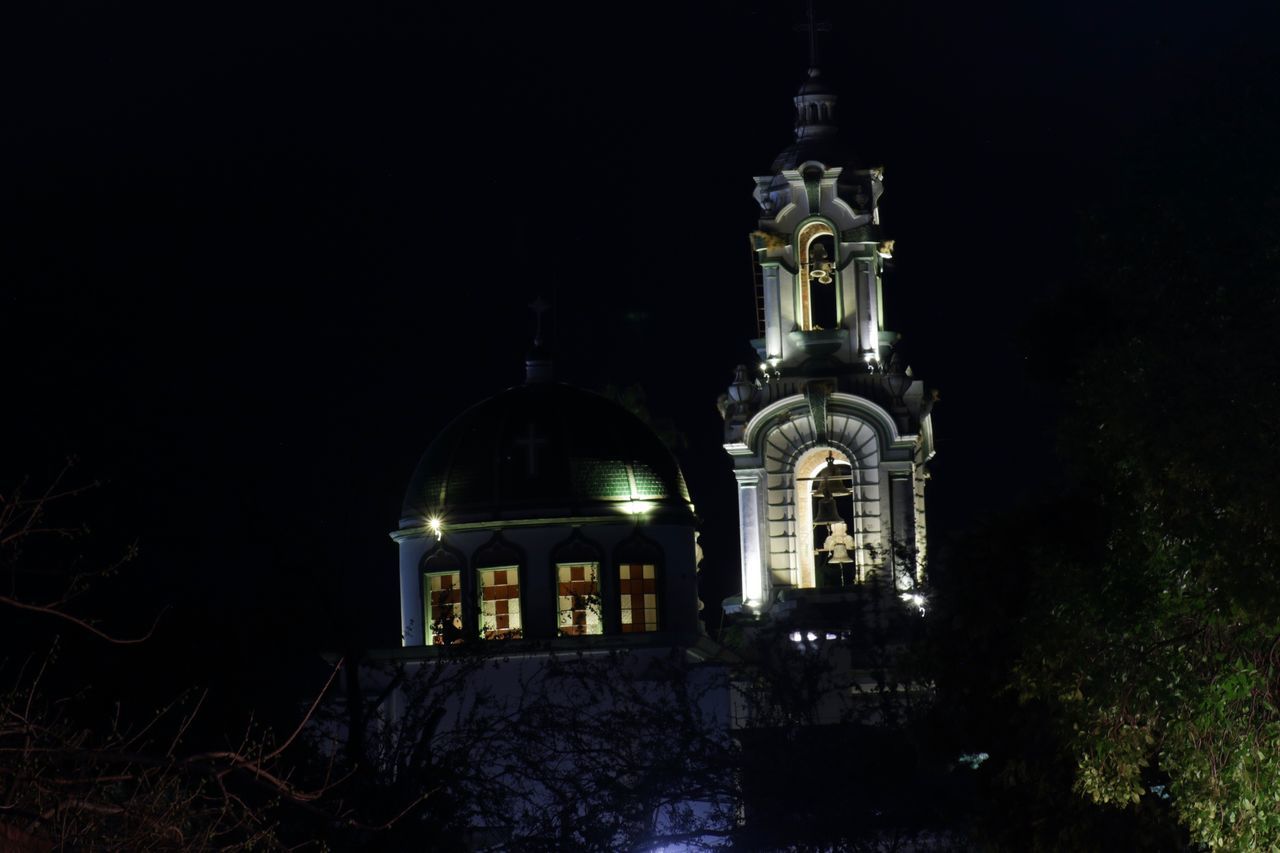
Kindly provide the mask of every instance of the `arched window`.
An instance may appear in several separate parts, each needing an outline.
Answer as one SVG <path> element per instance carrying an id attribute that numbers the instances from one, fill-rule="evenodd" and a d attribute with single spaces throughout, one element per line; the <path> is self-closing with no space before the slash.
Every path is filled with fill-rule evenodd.
<path id="1" fill-rule="evenodd" d="M 619 566 L 619 585 L 621 600 L 621 629 L 623 633 L 657 631 L 658 627 L 658 595 L 656 575 L 656 565 L 652 563 L 624 563 Z"/>
<path id="2" fill-rule="evenodd" d="M 479 635 L 485 639 L 520 639 L 524 632 L 520 583 L 520 567 L 523 563 L 523 556 L 517 548 L 504 540 L 499 533 L 476 552 L 473 561 L 476 568 L 477 590 L 479 601 Z"/>
<path id="3" fill-rule="evenodd" d="M 454 550 L 441 545 L 432 550 L 424 559 L 421 566 L 424 607 L 424 641 L 426 645 L 448 645 L 462 642 L 465 638 L 462 581 L 464 561 L 461 555 Z"/>
<path id="4" fill-rule="evenodd" d="M 821 221 L 810 221 L 800 228 L 795 239 L 799 265 L 798 280 L 801 325 L 803 330 L 834 329 L 839 327 L 841 319 L 838 302 L 838 280 L 835 235 L 830 225 Z"/>
<path id="5" fill-rule="evenodd" d="M 631 538 L 621 544 L 615 552 L 615 562 L 618 567 L 618 591 L 620 610 L 620 628 L 623 633 L 653 632 L 661 628 L 660 572 L 662 561 L 662 552 L 658 546 L 637 531 Z"/>
<path id="6" fill-rule="evenodd" d="M 568 541 L 555 549 L 553 559 L 556 571 L 557 593 L 557 628 L 559 636 L 576 636 L 602 634 L 604 630 L 603 603 L 601 591 L 600 562 L 600 549 L 575 531 Z"/>

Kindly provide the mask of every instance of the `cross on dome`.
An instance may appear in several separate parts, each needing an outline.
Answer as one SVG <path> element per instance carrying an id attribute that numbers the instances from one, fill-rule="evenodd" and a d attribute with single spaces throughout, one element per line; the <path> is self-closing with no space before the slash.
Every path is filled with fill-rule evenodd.
<path id="1" fill-rule="evenodd" d="M 539 435 L 535 424 L 530 423 L 527 430 L 526 437 L 515 439 L 514 444 L 525 449 L 526 457 L 526 475 L 534 478 L 538 473 L 538 459 L 539 451 L 547 445 L 547 439 Z"/>

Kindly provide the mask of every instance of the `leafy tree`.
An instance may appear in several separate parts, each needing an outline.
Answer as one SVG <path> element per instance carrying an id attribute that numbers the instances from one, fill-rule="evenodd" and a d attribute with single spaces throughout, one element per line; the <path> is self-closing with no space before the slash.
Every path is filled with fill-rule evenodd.
<path id="1" fill-rule="evenodd" d="M 1280 451 L 1274 402 L 1280 389 L 1280 262 L 1280 171 L 1259 140 L 1275 128 L 1231 126 L 1208 146 L 1196 138 L 1171 153 L 1179 167 L 1136 175 L 1114 211 L 1096 213 L 1087 245 L 1084 286 L 1072 291 L 1056 358 L 1068 380 L 1062 444 L 1080 492 L 1094 503 L 1094 518 L 1078 532 L 1092 547 L 1041 552 L 1028 570 L 1033 578 L 1032 606 L 1013 680 L 1023 699 L 1050 708 L 1075 766 L 1075 789 L 1097 803 L 1119 805 L 1167 800 L 1194 842 L 1216 849 L 1268 849 L 1280 845 L 1280 538 L 1274 509 L 1280 497 Z M 1274 107 L 1251 102 L 1245 116 L 1275 116 Z M 1186 169 L 1211 157 L 1219 169 Z"/>

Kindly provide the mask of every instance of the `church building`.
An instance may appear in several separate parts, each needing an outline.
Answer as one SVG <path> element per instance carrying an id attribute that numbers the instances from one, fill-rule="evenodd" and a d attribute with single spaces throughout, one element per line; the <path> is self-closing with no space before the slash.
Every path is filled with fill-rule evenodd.
<path id="1" fill-rule="evenodd" d="M 618 775 L 617 749 L 642 758 L 625 776 L 625 800 L 655 831 L 693 824 L 724 834 L 751 817 L 746 806 L 775 773 L 741 773 L 719 757 L 772 737 L 778 725 L 801 725 L 767 696 L 769 653 L 759 653 L 761 641 L 793 652 L 816 641 L 832 666 L 821 687 L 838 700 L 810 721 L 849 723 L 848 700 L 884 682 L 885 657 L 875 678 L 858 642 L 923 607 L 926 558 L 924 494 L 933 447 L 930 395 L 905 363 L 885 312 L 885 273 L 894 251 L 881 226 L 882 168 L 859 168 L 836 134 L 836 97 L 813 62 L 795 100 L 795 140 L 754 183 L 761 218 L 751 235 L 759 325 L 753 344 L 759 363 L 739 366 L 718 405 L 725 422 L 723 439 L 737 483 L 741 593 L 723 602 L 729 625 L 750 626 L 734 638 L 709 639 L 700 618 L 698 520 L 677 459 L 647 425 L 613 401 L 556 380 L 540 331 L 526 363 L 526 380 L 465 410 L 432 438 L 410 480 L 393 538 L 398 547 L 400 647 L 368 656 L 363 695 L 388 697 L 380 712 L 384 731 L 397 732 L 420 757 L 420 724 L 433 736 L 478 736 L 488 744 L 467 783 L 521 798 L 521 820 L 538 822 L 543 803 L 562 803 L 545 830 L 575 845 L 589 807 L 573 784 Z M 718 787 L 697 779 L 688 799 L 675 788 L 685 770 L 659 777 L 652 804 L 641 803 L 644 774 L 657 766 L 720 769 Z M 478 806 L 468 825 L 505 844 L 525 831 L 501 809 Z M 406 689 L 404 672 L 464 674 L 462 683 L 432 697 Z M 590 674 L 564 678 L 565 661 L 602 661 Z M 511 771 L 516 755 L 542 755 L 537 770 Z M 827 634 L 807 630 L 835 605 Z M 462 720 L 477 708 L 492 714 L 492 725 Z M 616 717 L 635 730 L 622 734 L 608 723 Z M 439 713 L 413 716 L 429 700 Z"/>

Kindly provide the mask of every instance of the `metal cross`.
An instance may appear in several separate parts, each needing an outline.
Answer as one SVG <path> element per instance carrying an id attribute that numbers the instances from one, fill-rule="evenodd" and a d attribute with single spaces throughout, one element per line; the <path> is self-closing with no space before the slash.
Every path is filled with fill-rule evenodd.
<path id="1" fill-rule="evenodd" d="M 538 450 L 547 444 L 547 439 L 538 436 L 535 424 L 529 423 L 527 437 L 514 439 L 517 446 L 525 448 L 526 456 L 527 476 L 532 477 L 537 475 L 537 458 Z"/>
<path id="2" fill-rule="evenodd" d="M 795 25 L 794 30 L 798 32 L 808 31 L 809 68 L 818 68 L 818 53 L 817 32 L 830 32 L 832 28 L 830 23 L 826 21 L 818 21 L 815 13 L 814 0 L 808 0 L 806 22 L 802 24 Z"/>

